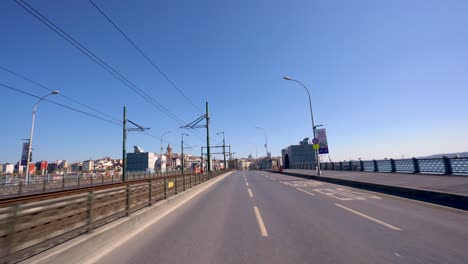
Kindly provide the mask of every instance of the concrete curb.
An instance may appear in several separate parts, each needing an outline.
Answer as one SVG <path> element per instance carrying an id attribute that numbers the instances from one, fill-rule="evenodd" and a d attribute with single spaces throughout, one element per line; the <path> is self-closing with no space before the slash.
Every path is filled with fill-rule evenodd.
<path id="1" fill-rule="evenodd" d="M 356 188 L 377 192 L 398 196 L 406 198 L 428 202 L 445 206 L 464 210 L 468 210 L 468 196 L 458 194 L 441 192 L 423 189 L 401 187 L 364 182 L 318 176 L 305 175 L 300 173 L 272 171 L 270 172 L 280 173 L 286 175 L 309 179 L 341 185 Z"/>
<path id="2" fill-rule="evenodd" d="M 135 235 L 155 223 L 193 198 L 197 196 L 218 182 L 225 178 L 233 172 L 228 172 L 185 191 L 175 196 L 172 196 L 153 205 L 145 208 L 126 217 L 117 220 L 96 229 L 92 233 L 82 235 L 61 244 L 57 246 L 21 262 L 22 263 L 54 263 L 61 264 L 65 263 L 72 264 L 93 263 L 106 251 L 111 251 L 116 245 L 120 243 L 122 238 L 131 238 L 132 234 Z"/>

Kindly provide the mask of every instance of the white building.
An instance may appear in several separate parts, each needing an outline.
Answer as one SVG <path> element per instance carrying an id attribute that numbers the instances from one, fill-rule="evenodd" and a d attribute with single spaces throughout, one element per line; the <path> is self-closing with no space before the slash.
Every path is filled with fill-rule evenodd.
<path id="1" fill-rule="evenodd" d="M 4 164 L 3 169 L 3 173 L 6 174 L 12 174 L 14 171 L 14 166 L 15 168 L 14 164 Z"/>
<path id="2" fill-rule="evenodd" d="M 83 161 L 82 166 L 83 166 L 82 169 L 84 172 L 93 172 L 94 170 L 94 161 L 92 160 L 85 160 L 87 161 Z"/>

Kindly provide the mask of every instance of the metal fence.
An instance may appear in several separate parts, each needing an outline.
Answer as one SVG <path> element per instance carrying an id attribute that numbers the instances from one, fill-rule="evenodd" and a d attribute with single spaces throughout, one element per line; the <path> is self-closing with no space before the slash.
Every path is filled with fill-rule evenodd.
<path id="1" fill-rule="evenodd" d="M 463 175 L 468 175 L 468 158 L 452 158 L 442 157 L 444 158 L 419 159 L 415 158 L 409 159 L 393 159 L 360 161 L 329 162 L 325 163 L 321 163 L 321 169 L 324 170 L 358 171 L 381 172 L 417 173 Z"/>
<path id="2" fill-rule="evenodd" d="M 63 175 L 48 175 L 36 177 L 27 184 L 23 180 L 23 178 L 11 179 L 7 180 L 5 178 L 0 186 L 0 199 L 5 198 L 43 193 L 87 187 L 118 183 L 122 182 L 121 175 L 113 174 L 115 175 L 95 174 L 89 173 L 87 174 Z M 127 180 L 131 181 L 178 175 L 181 175 L 181 171 L 176 170 L 163 173 L 133 172 L 127 172 Z"/>
<path id="3" fill-rule="evenodd" d="M 129 183 L 123 186 L 95 191 L 86 191 L 70 196 L 39 201 L 22 202 L 6 207 L 0 208 L 0 263 L 16 262 L 43 251 L 72 238 L 91 231 L 95 228 L 128 215 L 138 210 L 197 185 L 219 175 L 226 171 L 215 171 L 208 174 L 198 174 L 169 176 L 149 179 L 145 182 Z"/>

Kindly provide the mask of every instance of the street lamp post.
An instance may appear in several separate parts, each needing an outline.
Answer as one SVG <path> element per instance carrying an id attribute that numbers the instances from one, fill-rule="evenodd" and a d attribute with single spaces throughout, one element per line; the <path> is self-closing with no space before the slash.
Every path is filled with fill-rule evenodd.
<path id="1" fill-rule="evenodd" d="M 223 132 L 218 132 L 217 135 L 222 134 L 223 136 L 223 153 L 224 159 L 223 163 L 224 165 L 224 169 L 227 169 L 226 164 L 226 159 L 225 144 L 225 133 Z"/>
<path id="2" fill-rule="evenodd" d="M 183 138 L 185 136 L 183 135 L 188 136 L 190 135 L 186 133 L 182 133 L 181 136 L 182 137 L 181 142 L 181 160 L 182 174 L 184 174 L 184 142 Z"/>
<path id="3" fill-rule="evenodd" d="M 265 141 L 266 156 L 268 157 L 268 143 L 266 129 L 262 127 L 258 127 L 258 126 L 255 128 L 260 129 L 264 131 Z"/>
<path id="4" fill-rule="evenodd" d="M 25 178 L 26 183 L 29 183 L 30 179 L 30 171 L 29 169 L 31 157 L 32 145 L 33 135 L 34 131 L 35 117 L 39 103 L 48 96 L 57 94 L 61 93 L 57 90 L 55 90 L 50 93 L 40 98 L 36 103 L 33 109 L 32 116 L 32 122 L 31 126 L 30 135 L 28 142 L 28 152 L 27 156 L 26 173 L 26 180 Z"/>
<path id="5" fill-rule="evenodd" d="M 163 147 L 162 143 L 164 135 L 169 134 L 167 133 L 171 133 L 174 131 L 167 131 L 163 133 L 160 138 L 160 152 L 161 150 L 160 155 L 160 168 L 162 174 L 162 163 L 163 151 Z"/>
<path id="6" fill-rule="evenodd" d="M 258 127 L 255 128 L 260 129 L 264 131 L 265 141 L 266 157 L 267 165 L 267 169 L 269 169 L 268 152 L 269 154 L 268 150 L 268 146 L 267 133 L 265 128 L 261 127 L 256 126 Z"/>
<path id="7" fill-rule="evenodd" d="M 304 84 L 297 80 L 291 78 L 287 76 L 285 76 L 282 78 L 289 81 L 293 81 L 299 83 L 306 91 L 308 95 L 309 101 L 310 112 L 311 120 L 313 131 L 313 138 L 317 137 L 316 136 L 316 127 L 314 121 L 312 106 L 310 93 L 308 89 Z M 317 165 L 317 175 L 320 176 L 321 174 L 320 162 L 318 152 L 318 150 L 315 150 L 316 161 Z"/>

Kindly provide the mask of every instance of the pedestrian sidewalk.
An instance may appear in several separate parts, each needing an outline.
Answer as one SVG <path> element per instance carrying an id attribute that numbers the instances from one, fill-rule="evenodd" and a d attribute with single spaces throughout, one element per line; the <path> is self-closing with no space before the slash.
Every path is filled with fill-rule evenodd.
<path id="1" fill-rule="evenodd" d="M 416 174 L 373 172 L 340 171 L 323 170 L 321 177 L 328 178 L 332 178 L 367 183 L 414 189 L 420 189 L 439 192 L 463 195 L 464 196 L 468 196 L 468 176 L 438 175 Z M 300 174 L 308 176 L 316 176 L 316 170 L 307 170 L 285 169 L 284 172 Z"/>

